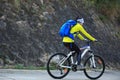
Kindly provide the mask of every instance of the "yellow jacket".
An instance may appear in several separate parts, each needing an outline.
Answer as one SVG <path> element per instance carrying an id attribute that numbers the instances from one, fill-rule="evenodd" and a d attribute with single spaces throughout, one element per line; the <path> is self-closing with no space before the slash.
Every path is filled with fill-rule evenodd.
<path id="1" fill-rule="evenodd" d="M 86 32 L 84 28 L 82 26 L 82 24 L 81 26 L 78 22 L 76 25 L 71 28 L 70 33 L 75 33 L 74 36 L 75 38 L 76 36 L 81 40 L 85 40 L 85 37 L 84 39 L 83 35 L 90 40 L 94 41 L 96 39 L 90 35 L 90 34 Z M 69 43 L 70 42 L 71 43 L 75 41 L 69 37 L 65 37 L 67 36 L 63 37 L 63 42 L 68 42 Z M 81 36 L 81 34 L 82 34 L 82 35 Z"/>

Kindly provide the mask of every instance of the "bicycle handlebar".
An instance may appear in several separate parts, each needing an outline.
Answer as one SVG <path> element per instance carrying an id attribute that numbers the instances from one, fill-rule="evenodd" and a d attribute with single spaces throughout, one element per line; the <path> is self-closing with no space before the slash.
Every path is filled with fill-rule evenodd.
<path id="1" fill-rule="evenodd" d="M 87 45 L 90 46 L 90 43 L 97 42 L 99 41 L 95 40 L 96 41 L 89 40 L 85 40 Z"/>

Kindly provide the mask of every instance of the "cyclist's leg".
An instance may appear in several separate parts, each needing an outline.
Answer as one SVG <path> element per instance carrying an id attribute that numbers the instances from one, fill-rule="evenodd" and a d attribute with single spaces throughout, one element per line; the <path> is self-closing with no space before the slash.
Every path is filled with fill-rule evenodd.
<path id="1" fill-rule="evenodd" d="M 77 54 L 76 59 L 78 61 L 78 65 L 80 65 L 81 59 L 81 52 L 78 46 L 74 43 L 72 45 L 72 49 L 75 50 Z"/>
<path id="2" fill-rule="evenodd" d="M 74 57 L 76 52 L 77 52 L 74 47 L 74 43 L 63 42 L 64 46 L 71 51 L 75 51 L 75 53 L 73 55 Z"/>
<path id="3" fill-rule="evenodd" d="M 63 42 L 64 46 L 71 51 L 76 51 L 73 49 L 73 45 L 72 44 L 74 43 Z M 76 53 L 75 55 L 76 52 L 72 54 L 74 55 L 72 56 L 76 56 Z M 76 60 L 76 58 L 74 57 L 74 63 Z"/>
<path id="4" fill-rule="evenodd" d="M 66 47 L 71 51 L 75 51 L 76 54 L 77 52 L 76 60 L 78 61 L 78 65 L 80 65 L 81 57 L 81 52 L 78 46 L 74 43 L 64 43 L 66 42 L 63 43 L 65 47 Z M 75 57 L 75 54 L 74 55 Z"/>
<path id="5" fill-rule="evenodd" d="M 74 43 L 63 42 L 64 46 L 70 50 L 70 51 L 74 51 L 74 49 L 72 47 L 74 46 L 72 44 Z"/>

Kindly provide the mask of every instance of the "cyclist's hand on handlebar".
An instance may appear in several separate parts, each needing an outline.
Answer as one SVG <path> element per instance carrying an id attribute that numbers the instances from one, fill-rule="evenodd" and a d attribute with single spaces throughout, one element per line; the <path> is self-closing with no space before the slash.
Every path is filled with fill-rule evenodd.
<path id="1" fill-rule="evenodd" d="M 94 40 L 84 39 L 86 42 L 98 42 L 98 40 L 96 39 L 93 41 Z"/>
<path id="2" fill-rule="evenodd" d="M 88 39 L 84 39 L 84 41 L 89 42 L 95 42 L 93 41 Z"/>
<path id="3" fill-rule="evenodd" d="M 94 42 L 98 42 L 97 38 L 95 41 L 94 39 Z"/>

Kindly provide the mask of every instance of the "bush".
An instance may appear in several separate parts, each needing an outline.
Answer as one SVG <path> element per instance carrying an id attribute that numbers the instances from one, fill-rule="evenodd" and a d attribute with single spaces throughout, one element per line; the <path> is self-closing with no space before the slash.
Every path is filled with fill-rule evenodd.
<path id="1" fill-rule="evenodd" d="M 99 14 L 104 16 L 100 16 L 101 20 L 103 20 L 107 18 L 113 20 L 114 20 L 115 17 L 119 15 L 118 14 L 120 6 L 119 3 L 120 5 L 120 0 L 86 0 L 89 1 L 93 6 L 94 4 L 95 10 L 99 13 L 101 13 Z M 118 20 L 119 22 L 119 17 Z"/>

